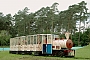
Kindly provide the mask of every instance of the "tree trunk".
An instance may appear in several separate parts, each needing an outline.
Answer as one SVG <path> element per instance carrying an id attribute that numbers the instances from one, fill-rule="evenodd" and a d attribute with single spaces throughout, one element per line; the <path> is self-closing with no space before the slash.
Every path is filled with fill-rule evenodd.
<path id="1" fill-rule="evenodd" d="M 81 21 L 80 19 L 79 30 L 79 36 L 78 43 L 78 47 L 80 44 L 80 34 L 81 30 L 80 29 L 81 25 Z"/>

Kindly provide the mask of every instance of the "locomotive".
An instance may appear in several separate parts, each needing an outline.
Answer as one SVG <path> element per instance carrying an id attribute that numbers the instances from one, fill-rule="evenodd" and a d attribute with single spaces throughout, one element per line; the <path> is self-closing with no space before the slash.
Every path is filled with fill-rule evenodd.
<path id="1" fill-rule="evenodd" d="M 21 36 L 20 37 L 10 38 L 10 51 L 8 52 L 15 54 L 26 54 L 41 55 L 45 55 L 58 56 L 62 56 L 60 57 L 65 56 L 69 56 L 74 57 L 75 55 L 75 50 L 71 49 L 73 47 L 73 43 L 71 39 L 69 39 L 69 35 L 66 35 L 66 39 L 61 39 L 60 40 L 59 35 L 51 34 L 37 34 L 33 35 Z"/>

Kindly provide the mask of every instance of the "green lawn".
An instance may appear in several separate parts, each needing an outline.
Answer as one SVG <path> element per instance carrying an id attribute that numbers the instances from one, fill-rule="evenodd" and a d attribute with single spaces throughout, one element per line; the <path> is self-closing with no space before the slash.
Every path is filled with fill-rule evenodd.
<path id="1" fill-rule="evenodd" d="M 76 54 L 74 58 L 68 58 L 54 57 L 49 57 L 43 56 L 39 56 L 25 55 L 13 54 L 9 54 L 9 52 L 7 51 L 0 51 L 0 60 L 90 60 L 90 45 L 86 46 L 83 48 L 76 50 Z"/>
<path id="2" fill-rule="evenodd" d="M 74 57 L 82 59 L 86 59 L 90 60 L 90 45 L 89 45 L 87 46 L 86 46 L 83 48 L 76 50 L 76 56 Z"/>

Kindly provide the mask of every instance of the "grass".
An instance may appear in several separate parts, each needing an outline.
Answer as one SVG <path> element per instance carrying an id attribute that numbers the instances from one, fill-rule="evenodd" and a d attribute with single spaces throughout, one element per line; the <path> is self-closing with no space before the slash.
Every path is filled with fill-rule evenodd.
<path id="1" fill-rule="evenodd" d="M 86 46 L 83 48 L 76 50 L 76 56 L 75 56 L 78 60 L 78 58 L 85 59 L 89 59 L 90 60 L 90 45 Z"/>
<path id="2" fill-rule="evenodd" d="M 25 55 L 13 54 L 9 54 L 9 52 L 7 51 L 0 51 L 0 60 L 90 60 L 90 45 L 86 46 L 83 48 L 76 50 L 76 54 L 74 58 L 68 58 L 62 57 L 64 58 L 58 57 L 51 57 L 43 56 L 39 56 Z"/>

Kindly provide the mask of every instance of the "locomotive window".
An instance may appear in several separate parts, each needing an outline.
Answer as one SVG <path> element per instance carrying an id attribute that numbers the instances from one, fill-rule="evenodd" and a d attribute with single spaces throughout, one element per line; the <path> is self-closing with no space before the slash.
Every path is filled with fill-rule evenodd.
<path id="1" fill-rule="evenodd" d="M 42 36 L 41 35 L 37 35 L 37 43 L 40 44 L 41 44 L 42 40 Z"/>
<path id="2" fill-rule="evenodd" d="M 52 35 L 52 39 L 54 40 L 54 35 Z"/>
<path id="3" fill-rule="evenodd" d="M 36 36 L 34 36 L 34 44 L 36 44 Z"/>
<path id="4" fill-rule="evenodd" d="M 33 36 L 31 36 L 31 44 L 33 44 Z"/>
<path id="5" fill-rule="evenodd" d="M 18 44 L 19 46 L 21 43 L 21 41 L 19 37 Z"/>
<path id="6" fill-rule="evenodd" d="M 30 36 L 28 36 L 28 44 L 30 44 Z"/>
<path id="7" fill-rule="evenodd" d="M 27 45 L 27 40 L 25 36 L 25 45 Z"/>
<path id="8" fill-rule="evenodd" d="M 37 43 L 39 43 L 40 37 L 41 36 L 37 35 Z"/>
<path id="9" fill-rule="evenodd" d="M 48 39 L 51 40 L 51 35 L 48 35 Z"/>
<path id="10" fill-rule="evenodd" d="M 51 35 L 48 35 L 48 43 L 51 43 Z"/>
<path id="11" fill-rule="evenodd" d="M 40 36 L 40 44 L 42 41 L 42 36 Z"/>
<path id="12" fill-rule="evenodd" d="M 12 42 L 12 46 L 16 45 L 15 44 L 14 40 L 15 41 L 13 38 Z"/>
<path id="13" fill-rule="evenodd" d="M 18 46 L 19 39 L 18 37 L 17 40 L 17 44 Z"/>
<path id="14" fill-rule="evenodd" d="M 27 40 L 25 40 L 25 45 L 27 45 Z"/>
<path id="15" fill-rule="evenodd" d="M 24 39 L 22 39 L 22 45 L 24 45 Z"/>
<path id="16" fill-rule="evenodd" d="M 22 39 L 22 45 L 25 45 L 25 40 L 24 42 L 25 38 L 24 36 Z"/>

